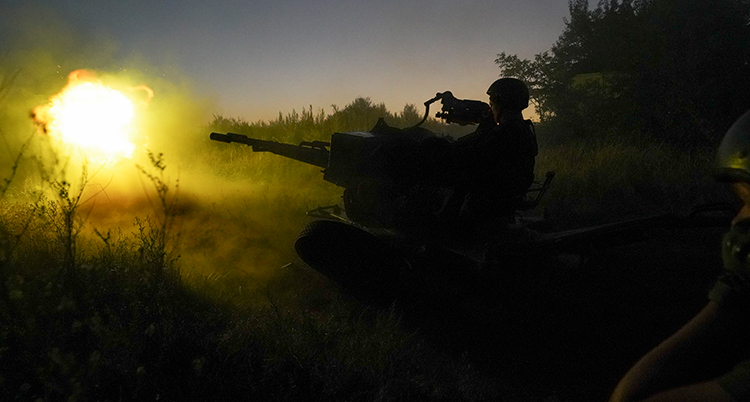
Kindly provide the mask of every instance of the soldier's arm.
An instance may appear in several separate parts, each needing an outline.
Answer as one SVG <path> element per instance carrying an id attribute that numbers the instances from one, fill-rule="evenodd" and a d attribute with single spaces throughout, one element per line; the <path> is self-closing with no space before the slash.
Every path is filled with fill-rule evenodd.
<path id="1" fill-rule="evenodd" d="M 644 400 L 649 402 L 679 400 L 684 401 L 696 400 L 721 401 L 731 400 L 716 381 L 705 378 L 700 382 L 685 386 L 689 381 L 697 376 L 703 368 L 700 364 L 719 342 L 723 341 L 721 334 L 729 329 L 727 319 L 718 313 L 718 304 L 711 300 L 697 315 L 678 331 L 642 357 L 622 378 L 613 392 L 609 402 L 640 401 Z M 688 394 L 696 399 L 685 399 Z"/>
<path id="2" fill-rule="evenodd" d="M 714 380 L 669 390 L 659 393 L 642 401 L 643 402 L 704 402 L 708 401 L 713 402 L 732 402 L 735 400 Z"/>

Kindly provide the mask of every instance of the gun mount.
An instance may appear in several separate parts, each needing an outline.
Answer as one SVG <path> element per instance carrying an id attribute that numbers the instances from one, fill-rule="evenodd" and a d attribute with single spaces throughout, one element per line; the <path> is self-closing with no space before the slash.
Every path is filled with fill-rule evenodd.
<path id="1" fill-rule="evenodd" d="M 309 164 L 323 168 L 324 180 L 345 188 L 355 188 L 363 182 L 376 180 L 388 185 L 401 186 L 413 184 L 409 175 L 411 164 L 409 159 L 418 142 L 432 135 L 429 131 L 418 128 L 403 130 L 390 127 L 381 119 L 370 132 L 337 132 L 332 134 L 330 142 L 317 141 L 303 142 L 297 145 L 250 138 L 243 134 L 229 133 L 211 133 L 209 139 L 227 143 L 239 143 L 251 146 L 254 152 L 269 152 Z"/>

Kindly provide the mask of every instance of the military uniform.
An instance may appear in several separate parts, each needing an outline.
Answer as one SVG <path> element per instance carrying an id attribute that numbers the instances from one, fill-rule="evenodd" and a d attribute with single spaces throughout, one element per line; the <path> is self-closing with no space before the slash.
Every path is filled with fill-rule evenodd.
<path id="1" fill-rule="evenodd" d="M 538 147 L 532 124 L 529 120 L 516 119 L 503 122 L 499 125 L 486 123 L 471 134 L 458 140 L 454 143 L 455 169 L 462 176 L 472 178 L 468 184 L 470 191 L 479 195 L 499 199 L 523 196 L 534 180 L 534 172 L 535 158 L 538 152 Z"/>
<path id="2" fill-rule="evenodd" d="M 750 281 L 740 274 L 734 273 L 726 273 L 719 278 L 709 293 L 709 299 L 719 304 L 719 314 L 726 314 L 733 315 L 736 320 L 737 326 L 733 330 L 746 332 L 750 336 Z M 737 401 L 750 400 L 750 360 L 745 360 L 735 365 L 732 370 L 716 379 L 720 386 Z M 738 350 L 737 353 L 745 353 L 747 352 Z"/>
<path id="3" fill-rule="evenodd" d="M 432 237 L 446 235 L 464 239 L 486 238 L 492 236 L 492 232 L 501 230 L 513 215 L 519 197 L 523 197 L 533 182 L 535 158 L 538 152 L 536 137 L 531 121 L 523 119 L 521 111 L 528 107 L 529 95 L 527 85 L 516 79 L 505 78 L 495 81 L 487 92 L 490 97 L 490 104 L 474 101 L 472 108 L 487 110 L 480 116 L 472 116 L 471 123 L 480 123 L 476 131 L 454 141 L 433 135 L 427 136 L 416 143 L 414 152 L 408 152 L 408 161 L 413 167 L 403 170 L 412 171 L 417 179 L 414 185 L 392 203 L 393 217 L 391 225 L 409 231 L 430 232 Z"/>
<path id="4" fill-rule="evenodd" d="M 453 207 L 460 220 L 469 223 L 496 219 L 507 220 L 515 211 L 514 200 L 523 197 L 533 182 L 535 159 L 538 152 L 536 137 L 530 120 L 517 119 L 503 119 L 502 124 L 483 123 L 475 132 L 457 140 L 453 145 L 454 171 L 458 178 L 456 185 L 456 194 L 461 204 Z M 491 224 L 496 227 L 497 221 Z"/>

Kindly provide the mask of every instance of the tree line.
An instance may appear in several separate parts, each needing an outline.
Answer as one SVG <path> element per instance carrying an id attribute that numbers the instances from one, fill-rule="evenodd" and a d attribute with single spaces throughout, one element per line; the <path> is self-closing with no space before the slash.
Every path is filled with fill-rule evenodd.
<path id="1" fill-rule="evenodd" d="M 576 137 L 588 138 L 610 134 L 643 136 L 685 147 L 714 146 L 734 120 L 750 107 L 750 0 L 601 0 L 596 8 L 590 9 L 588 0 L 569 0 L 570 18 L 566 19 L 565 29 L 549 50 L 526 60 L 504 52 L 497 55 L 496 62 L 503 76 L 518 77 L 529 84 L 532 98 L 542 121 L 554 132 L 564 132 Z"/>

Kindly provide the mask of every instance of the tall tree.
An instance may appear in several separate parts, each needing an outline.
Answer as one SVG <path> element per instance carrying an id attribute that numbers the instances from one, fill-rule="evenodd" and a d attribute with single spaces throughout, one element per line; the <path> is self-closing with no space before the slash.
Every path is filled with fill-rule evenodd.
<path id="1" fill-rule="evenodd" d="M 698 145 L 716 142 L 733 120 L 750 107 L 750 5 L 750 0 L 603 0 L 591 11 L 587 0 L 570 0 L 569 5 L 570 17 L 563 32 L 549 51 L 539 54 L 532 60 L 502 53 L 495 59 L 503 75 L 516 76 L 529 82 L 532 96 L 543 121 L 563 125 L 579 135 L 595 135 L 605 129 L 634 132 L 682 144 Z"/>

